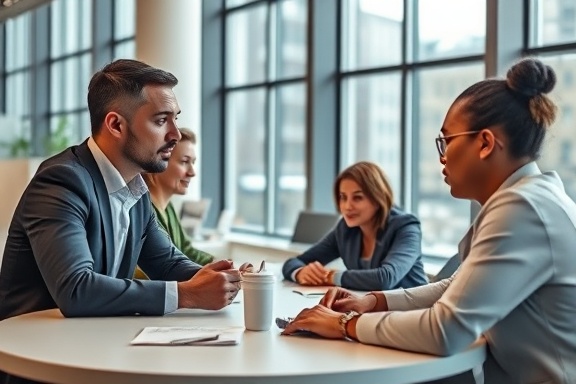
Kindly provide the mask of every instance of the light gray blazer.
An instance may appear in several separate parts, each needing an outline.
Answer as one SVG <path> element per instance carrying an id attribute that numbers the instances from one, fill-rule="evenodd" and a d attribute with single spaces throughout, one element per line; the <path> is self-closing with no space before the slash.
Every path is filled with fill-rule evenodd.
<path id="1" fill-rule="evenodd" d="M 535 163 L 529 163 L 512 174 L 482 208 L 470 229 L 459 245 L 459 253 L 463 259 L 461 267 L 451 278 L 429 285 L 410 289 L 386 292 L 386 296 L 391 312 L 366 314 L 357 323 L 358 336 L 362 342 L 439 355 L 449 355 L 465 349 L 481 335 L 487 340 L 489 355 L 484 367 L 485 383 L 576 383 L 576 204 L 566 195 L 561 181 L 555 172 L 542 174 Z"/>
<path id="2" fill-rule="evenodd" d="M 112 219 L 108 193 L 101 173 L 85 141 L 45 161 L 39 168 L 20 200 L 10 226 L 0 274 L 0 320 L 28 312 L 58 307 L 65 316 L 102 316 L 143 314 L 150 315 L 164 315 L 166 296 L 166 281 L 183 281 L 192 277 L 200 268 L 174 247 L 165 232 L 159 229 L 153 212 L 148 192 L 130 209 L 130 222 L 125 251 L 117 276 L 112 277 L 113 252 Z M 131 280 L 137 262 L 151 279 L 160 281 L 147 281 Z"/>

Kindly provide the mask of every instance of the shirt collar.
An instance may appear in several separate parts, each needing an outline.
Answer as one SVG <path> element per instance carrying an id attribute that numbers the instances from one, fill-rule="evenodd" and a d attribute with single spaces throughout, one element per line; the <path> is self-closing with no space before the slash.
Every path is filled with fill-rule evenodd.
<path id="1" fill-rule="evenodd" d="M 125 188 L 129 190 L 135 198 L 139 198 L 149 190 L 140 174 L 136 175 L 127 185 L 126 183 L 118 170 L 114 166 L 102 151 L 91 136 L 88 140 L 88 147 L 92 154 L 98 166 L 103 178 L 109 195 L 113 194 Z"/>
<path id="2" fill-rule="evenodd" d="M 521 179 L 525 177 L 539 175 L 542 173 L 535 161 L 533 161 L 524 165 L 511 174 L 502 184 L 497 190 L 502 190 L 507 188 L 513 185 Z"/>

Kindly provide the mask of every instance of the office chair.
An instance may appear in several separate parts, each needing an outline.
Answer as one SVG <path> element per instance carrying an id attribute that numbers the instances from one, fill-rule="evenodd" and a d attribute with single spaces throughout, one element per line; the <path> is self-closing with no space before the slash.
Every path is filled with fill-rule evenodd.
<path id="1" fill-rule="evenodd" d="M 211 199 L 206 198 L 198 200 L 183 200 L 180 212 L 180 220 L 182 227 L 187 233 L 189 236 L 194 237 L 200 230 L 211 203 Z"/>

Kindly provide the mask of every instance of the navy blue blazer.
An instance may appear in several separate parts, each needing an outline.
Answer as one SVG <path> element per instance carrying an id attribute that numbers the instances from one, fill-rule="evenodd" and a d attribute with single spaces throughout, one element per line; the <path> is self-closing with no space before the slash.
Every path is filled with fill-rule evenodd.
<path id="1" fill-rule="evenodd" d="M 392 207 L 384 229 L 378 231 L 376 244 L 369 268 L 365 270 L 361 264 L 362 240 L 362 234 L 359 227 L 348 227 L 343 218 L 339 221 L 335 228 L 325 236 L 322 240 L 298 257 L 287 260 L 284 264 L 282 270 L 285 279 L 291 280 L 292 273 L 298 269 L 312 262 L 319 261 L 323 266 L 340 257 L 347 269 L 342 276 L 341 285 L 346 288 L 365 291 L 415 287 L 428 283 L 423 266 L 421 252 L 421 237 L 420 222 L 414 215 L 403 212 L 398 207 Z"/>
<path id="2" fill-rule="evenodd" d="M 5 248 L 0 276 L 0 320 L 25 313 L 58 307 L 65 316 L 102 316 L 142 314 L 147 315 L 163 315 L 165 309 L 166 281 L 184 281 L 189 279 L 201 268 L 174 247 L 165 232 L 159 229 L 151 204 L 149 194 L 145 194 L 130 210 L 130 223 L 125 250 L 117 276 L 111 277 L 114 251 L 110 203 L 103 177 L 85 141 L 82 145 L 72 147 L 42 163 L 23 194 L 13 216 Z M 151 277 L 150 281 L 131 280 L 137 263 Z"/>

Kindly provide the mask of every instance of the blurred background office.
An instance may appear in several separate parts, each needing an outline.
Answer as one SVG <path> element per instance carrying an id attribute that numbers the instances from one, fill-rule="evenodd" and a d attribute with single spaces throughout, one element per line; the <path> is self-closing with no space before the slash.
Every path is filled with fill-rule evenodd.
<path id="1" fill-rule="evenodd" d="M 115 58 L 137 58 L 173 72 L 182 82 L 174 89 L 183 110 L 181 123 L 197 131 L 200 143 L 198 177 L 190 191 L 190 198 L 211 198 L 207 222 L 215 224 L 222 209 L 236 212 L 232 230 L 290 238 L 300 210 L 335 212 L 330 196 L 333 180 L 339 170 L 359 160 L 375 161 L 388 173 L 400 206 L 421 218 L 424 252 L 430 260 L 452 256 L 477 207 L 451 198 L 440 174 L 441 168 L 434 143 L 449 104 L 466 86 L 483 78 L 499 75 L 515 60 L 524 55 L 538 55 L 558 73 L 558 84 L 552 96 L 562 109 L 539 162 L 542 169 L 557 169 L 571 197 L 576 198 L 576 1 L 570 0 L 317 0 L 0 0 L 0 168 L 0 231 L 6 232 L 15 201 L 36 163 L 22 165 L 22 159 L 41 158 L 85 139 L 90 131 L 85 99 L 88 80 L 95 70 Z M 30 10 L 8 13 L 11 6 Z"/>

